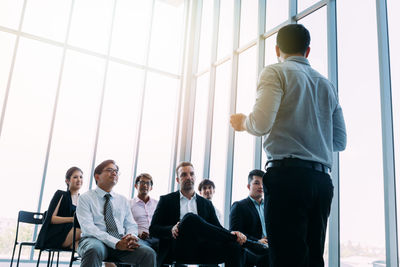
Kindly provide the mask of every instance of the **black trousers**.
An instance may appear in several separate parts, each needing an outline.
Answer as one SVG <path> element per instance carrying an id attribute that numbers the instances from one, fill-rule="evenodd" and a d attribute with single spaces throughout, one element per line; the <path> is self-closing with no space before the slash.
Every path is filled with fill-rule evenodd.
<path id="1" fill-rule="evenodd" d="M 269 267 L 269 250 L 268 250 L 263 254 L 256 254 L 251 251 L 247 249 L 245 249 L 245 266 L 248 267 L 254 267 L 252 266 L 261 267 Z"/>
<path id="2" fill-rule="evenodd" d="M 266 227 L 269 245 L 270 263 L 270 267 L 320 267 L 324 266 L 323 256 L 327 223 L 333 196 L 333 187 L 331 179 L 328 174 L 307 168 L 293 167 L 273 167 L 268 169 L 263 178 L 265 197 L 265 209 Z"/>
<path id="3" fill-rule="evenodd" d="M 228 230 L 216 226 L 209 223 L 197 215 L 188 212 L 182 219 L 179 226 L 179 235 L 176 241 L 175 248 L 172 252 L 172 260 L 182 263 L 189 263 L 193 264 L 200 263 L 204 264 L 219 263 L 225 262 L 226 267 L 244 267 L 244 250 L 236 240 L 236 236 L 231 234 Z"/>

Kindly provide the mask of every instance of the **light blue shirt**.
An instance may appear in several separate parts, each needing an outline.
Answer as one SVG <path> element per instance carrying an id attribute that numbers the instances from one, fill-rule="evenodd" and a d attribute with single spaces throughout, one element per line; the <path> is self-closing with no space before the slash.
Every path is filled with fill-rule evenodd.
<path id="1" fill-rule="evenodd" d="M 332 166 L 333 151 L 341 151 L 345 149 L 347 140 L 344 119 L 335 88 L 331 82 L 312 68 L 305 57 L 294 56 L 287 58 L 284 62 L 267 66 L 260 75 L 258 83 L 256 102 L 252 111 L 246 119 L 245 124 L 248 132 L 257 136 L 264 136 L 263 146 L 269 160 L 277 160 L 285 158 L 296 158 L 319 162 L 329 167 Z"/>
<path id="2" fill-rule="evenodd" d="M 254 199 L 250 196 L 249 197 L 252 201 L 255 206 L 256 209 L 259 215 L 259 216 L 261 223 L 263 235 L 263 237 L 267 237 L 266 228 L 264 212 L 264 200 L 262 199 L 261 203 L 259 203 Z"/>
<path id="3" fill-rule="evenodd" d="M 116 245 L 119 240 L 107 233 L 104 218 L 104 208 L 105 200 L 104 196 L 108 193 L 98 187 L 96 189 L 88 191 L 79 197 L 76 213 L 82 232 L 81 237 L 92 237 L 96 238 L 104 243 L 108 246 L 115 249 Z M 111 191 L 111 196 L 110 200 L 113 208 L 113 216 L 118 229 L 119 234 L 125 235 L 130 234 L 137 236 L 138 230 L 137 224 L 134 222 L 128 200 L 123 196 Z"/>

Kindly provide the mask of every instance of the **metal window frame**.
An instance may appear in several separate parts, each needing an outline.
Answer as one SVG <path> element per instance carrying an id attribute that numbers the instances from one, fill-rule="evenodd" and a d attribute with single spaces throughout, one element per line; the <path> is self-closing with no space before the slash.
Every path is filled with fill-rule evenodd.
<path id="1" fill-rule="evenodd" d="M 384 200 L 385 222 L 386 259 L 386 266 L 399 266 L 398 243 L 396 197 L 395 160 L 394 146 L 393 125 L 391 82 L 390 58 L 389 45 L 388 21 L 387 16 L 387 0 L 376 0 L 377 31 L 379 63 L 380 92 L 381 110 L 382 138 L 382 152 L 384 187 Z"/>
<path id="2" fill-rule="evenodd" d="M 21 11 L 21 15 L 17 31 L 15 31 L 16 33 L 16 39 L 14 45 L 14 49 L 10 67 L 8 79 L 5 93 L 3 101 L 3 105 L 1 113 L 0 122 L 0 138 L 1 138 L 4 121 L 5 115 L 7 108 L 9 93 L 15 65 L 16 57 L 19 46 L 19 42 L 22 30 L 22 27 L 24 19 L 27 2 L 27 0 L 24 0 L 23 6 Z"/>
<path id="3" fill-rule="evenodd" d="M 149 60 L 150 49 L 151 41 L 151 35 L 153 27 L 154 17 L 155 1 L 157 0 L 152 0 L 151 14 L 148 32 L 149 33 L 146 45 L 145 64 L 146 68 L 144 70 L 142 84 L 142 89 L 140 95 L 141 100 L 138 109 L 139 113 L 135 135 L 134 143 L 135 145 L 133 149 L 134 150 L 132 170 L 131 171 L 132 175 L 131 188 L 131 198 L 135 197 L 134 196 L 134 180 L 137 174 L 137 167 L 139 155 L 140 141 L 141 137 L 142 123 L 144 107 L 145 95 L 146 91 L 147 77 L 148 70 L 147 68 Z"/>
<path id="4" fill-rule="evenodd" d="M 240 30 L 241 8 L 241 0 L 234 0 L 233 17 L 233 31 L 232 48 L 232 52 L 231 59 L 232 57 L 231 72 L 230 97 L 229 114 L 233 114 L 236 113 L 237 95 L 238 66 L 239 64 L 239 54 L 235 51 L 239 48 Z M 229 229 L 229 216 L 225 216 L 230 213 L 230 211 L 232 196 L 233 168 L 234 160 L 235 132 L 232 127 L 228 127 L 228 137 L 226 170 L 225 183 L 224 218 L 224 226 Z"/>
<path id="5" fill-rule="evenodd" d="M 60 93 L 64 67 L 67 48 L 66 44 L 68 43 L 73 11 L 75 3 L 75 0 L 72 0 L 71 2 L 68 21 L 65 39 L 63 48 L 62 57 L 60 65 L 59 75 L 57 85 L 56 94 L 54 102 L 52 118 L 49 133 L 49 137 L 46 152 L 45 159 L 42 176 L 42 179 L 39 196 L 37 212 L 40 212 L 42 204 L 45 185 L 47 174 L 48 165 L 50 154 L 54 129 L 56 115 L 58 106 L 59 98 Z M 38 230 L 38 226 L 35 226 L 33 236 L 33 240 L 35 240 L 37 235 Z M 34 254 L 34 250 L 33 246 L 31 250 L 30 258 L 32 261 Z"/>
<path id="6" fill-rule="evenodd" d="M 266 40 L 263 36 L 266 30 L 266 16 L 267 0 L 259 0 L 258 13 L 258 23 L 257 44 L 256 42 L 257 47 L 256 68 L 258 76 L 262 71 L 264 67 L 265 63 L 265 44 Z M 254 169 L 262 169 L 262 154 L 263 150 L 262 145 L 262 137 L 254 137 Z"/>
<path id="7" fill-rule="evenodd" d="M 195 83 L 192 79 L 192 69 L 197 67 L 196 58 L 192 59 L 198 53 L 196 49 L 197 36 L 198 19 L 201 14 L 199 16 L 199 7 L 201 11 L 202 2 L 192 2 L 187 0 L 184 2 L 185 6 L 185 11 L 184 22 L 185 26 L 184 30 L 183 47 L 181 67 L 181 78 L 179 92 L 176 109 L 175 125 L 174 130 L 170 164 L 170 173 L 169 177 L 170 181 L 169 188 L 169 192 L 174 191 L 175 189 L 175 169 L 179 158 L 179 161 L 189 161 L 191 152 L 186 146 L 191 147 L 192 134 L 188 134 L 192 132 L 194 108 L 189 105 L 194 105 L 194 100 L 192 94 L 193 84 Z"/>
<path id="8" fill-rule="evenodd" d="M 339 158 L 339 153 L 335 152 L 333 155 L 333 160 L 331 177 L 334 188 L 334 194 L 331 206 L 331 215 L 328 223 L 329 227 L 328 234 L 329 241 L 328 252 L 328 258 L 329 266 L 340 266 L 340 200 Z M 329 0 L 327 3 L 327 28 L 328 60 L 328 78 L 333 84 L 338 92 L 338 67 L 337 44 L 337 25 L 336 18 L 337 20 L 336 7 L 336 0 Z"/>
<path id="9" fill-rule="evenodd" d="M 114 0 L 113 7 L 112 16 L 109 35 L 108 36 L 108 40 L 107 55 L 105 61 L 103 81 L 101 95 L 98 110 L 97 125 L 95 139 L 93 146 L 93 150 L 91 166 L 91 170 L 90 174 L 91 176 L 89 184 L 89 190 L 92 189 L 93 182 L 94 178 L 94 172 L 96 161 L 97 151 L 97 147 L 99 138 L 102 119 L 105 92 L 108 74 L 108 70 L 109 62 L 112 40 L 113 26 L 114 26 L 116 6 L 117 4 L 117 0 Z"/>
<path id="10" fill-rule="evenodd" d="M 207 112 L 206 132 L 205 139 L 206 137 L 205 145 L 205 149 L 204 158 L 203 177 L 209 177 L 210 171 L 210 166 L 212 138 L 213 114 L 214 110 L 215 92 L 216 71 L 216 67 L 217 67 L 214 63 L 217 59 L 218 34 L 219 30 L 220 8 L 220 0 L 214 0 L 213 19 L 213 25 L 211 49 L 210 67 L 209 84 L 209 100 Z"/>

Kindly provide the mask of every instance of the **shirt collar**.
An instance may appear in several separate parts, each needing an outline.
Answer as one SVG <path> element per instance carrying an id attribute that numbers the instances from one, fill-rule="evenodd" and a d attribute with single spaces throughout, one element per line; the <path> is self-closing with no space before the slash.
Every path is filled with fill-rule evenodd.
<path id="1" fill-rule="evenodd" d="M 180 197 L 180 199 L 184 198 L 188 200 L 189 200 L 186 196 L 185 197 L 179 189 Z M 194 194 L 190 200 L 194 199 L 195 201 L 196 199 L 196 194 L 194 191 Z"/>
<path id="2" fill-rule="evenodd" d="M 310 64 L 307 58 L 300 56 L 293 56 L 286 58 L 285 61 L 294 61 L 302 64 L 309 65 L 310 65 Z"/>
<path id="3" fill-rule="evenodd" d="M 109 193 L 113 198 L 115 197 L 115 193 L 113 191 L 109 192 L 107 192 L 98 187 L 96 187 L 95 192 L 102 198 L 104 198 L 105 195 Z"/>
<path id="4" fill-rule="evenodd" d="M 137 202 L 142 202 L 146 204 L 149 203 L 153 202 L 153 199 L 150 197 L 148 202 L 146 203 L 142 200 L 136 196 L 135 198 L 134 196 L 134 200 L 137 204 Z"/>
<path id="5" fill-rule="evenodd" d="M 261 203 L 259 203 L 254 199 L 250 196 L 249 197 L 255 205 L 263 205 L 264 203 L 264 199 L 261 200 Z"/>

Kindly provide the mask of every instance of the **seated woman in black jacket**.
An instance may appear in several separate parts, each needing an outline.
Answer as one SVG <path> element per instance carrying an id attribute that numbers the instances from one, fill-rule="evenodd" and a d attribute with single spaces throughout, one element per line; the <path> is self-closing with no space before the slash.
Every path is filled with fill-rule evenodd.
<path id="1" fill-rule="evenodd" d="M 76 167 L 71 167 L 66 174 L 65 181 L 67 185 L 67 191 L 57 190 L 50 202 L 46 217 L 39 234 L 37 241 L 36 248 L 40 249 L 53 248 L 72 248 L 73 236 L 73 225 L 74 215 L 79 195 L 79 191 L 82 185 L 82 172 L 80 168 Z M 80 229 L 76 228 L 76 238 L 75 242 L 79 241 L 81 233 Z"/>

